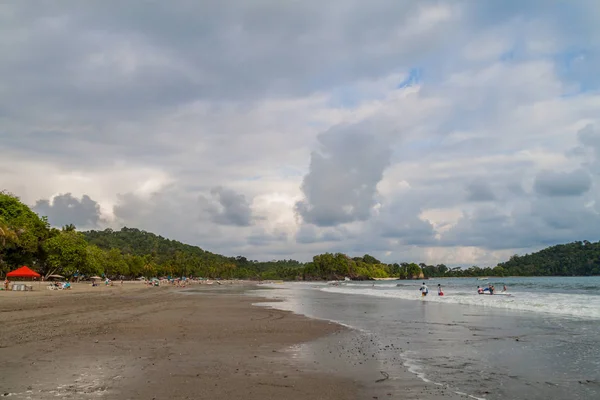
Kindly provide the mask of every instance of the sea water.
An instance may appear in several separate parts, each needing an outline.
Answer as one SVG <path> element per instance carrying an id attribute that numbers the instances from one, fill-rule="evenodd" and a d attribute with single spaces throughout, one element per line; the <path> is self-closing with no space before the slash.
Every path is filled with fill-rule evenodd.
<path id="1" fill-rule="evenodd" d="M 442 386 L 455 393 L 464 393 L 472 398 L 499 399 L 600 399 L 600 277 L 490 278 L 484 281 L 473 278 L 428 279 L 429 295 L 422 298 L 419 291 L 422 281 L 339 282 L 336 286 L 323 283 L 291 283 L 277 286 L 282 290 L 264 291 L 264 295 L 285 301 L 269 305 L 313 317 L 338 322 L 370 335 L 385 351 L 371 354 L 394 375 L 394 369 L 407 368 L 417 377 L 431 385 Z M 490 283 L 500 292 L 505 284 L 510 295 L 477 295 L 476 287 Z M 444 296 L 437 296 L 437 283 L 442 285 Z"/>

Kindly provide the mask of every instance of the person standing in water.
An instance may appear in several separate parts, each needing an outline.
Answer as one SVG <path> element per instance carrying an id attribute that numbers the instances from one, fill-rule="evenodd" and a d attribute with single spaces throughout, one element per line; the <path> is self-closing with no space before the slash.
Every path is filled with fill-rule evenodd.
<path id="1" fill-rule="evenodd" d="M 438 284 L 438 296 L 444 296 L 444 293 L 442 289 L 441 284 Z"/>
<path id="2" fill-rule="evenodd" d="M 424 282 L 423 283 L 419 290 L 421 291 L 422 295 L 422 296 L 426 296 L 428 293 L 428 288 Z"/>

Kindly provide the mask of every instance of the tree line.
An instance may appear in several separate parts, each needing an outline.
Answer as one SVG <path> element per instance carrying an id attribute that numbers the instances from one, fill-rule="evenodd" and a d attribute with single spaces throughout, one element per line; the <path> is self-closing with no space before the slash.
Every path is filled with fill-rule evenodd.
<path id="1" fill-rule="evenodd" d="M 109 229 L 97 231 L 78 232 L 72 224 L 58 229 L 51 227 L 46 217 L 40 217 L 14 195 L 0 191 L 0 276 L 17 266 L 27 265 L 44 275 L 59 274 L 68 277 L 80 276 L 135 277 L 169 276 L 176 277 L 186 276 L 233 279 L 335 280 L 347 277 L 358 280 L 381 278 L 418 279 L 426 277 L 528 276 L 541 276 L 600 275 L 600 242 L 594 243 L 586 241 L 549 247 L 539 252 L 520 256 L 516 255 L 494 267 L 450 268 L 443 264 L 432 265 L 402 262 L 387 264 L 368 254 L 360 257 L 351 257 L 342 253 L 327 253 L 314 256 L 312 261 L 304 263 L 290 259 L 267 261 L 250 260 L 243 256 L 227 257 L 138 229 L 125 227 L 117 231 Z"/>

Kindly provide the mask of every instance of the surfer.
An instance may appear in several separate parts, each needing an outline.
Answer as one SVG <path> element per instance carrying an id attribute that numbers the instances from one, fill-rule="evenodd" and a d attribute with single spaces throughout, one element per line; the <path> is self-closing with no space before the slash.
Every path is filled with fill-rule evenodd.
<path id="1" fill-rule="evenodd" d="M 484 289 L 479 286 L 477 286 L 477 290 L 478 294 L 484 294 Z"/>
<path id="2" fill-rule="evenodd" d="M 428 288 L 424 282 L 423 283 L 419 290 L 421 291 L 422 297 L 426 296 L 428 293 Z"/>
<path id="3" fill-rule="evenodd" d="M 442 289 L 441 284 L 438 284 L 438 296 L 444 296 L 444 293 Z"/>
<path id="4" fill-rule="evenodd" d="M 506 292 L 507 290 L 507 286 L 505 285 L 504 284 L 502 292 Z"/>

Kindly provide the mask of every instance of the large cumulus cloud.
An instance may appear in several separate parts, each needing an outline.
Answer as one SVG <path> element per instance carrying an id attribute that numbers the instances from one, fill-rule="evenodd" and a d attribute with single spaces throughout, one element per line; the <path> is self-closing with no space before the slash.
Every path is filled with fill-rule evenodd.
<path id="1" fill-rule="evenodd" d="M 32 209 L 40 215 L 47 217 L 50 224 L 54 226 L 64 226 L 70 224 L 80 227 L 94 228 L 98 226 L 101 221 L 100 205 L 87 195 L 83 195 L 81 199 L 77 199 L 70 193 L 56 195 L 51 200 L 43 199 L 37 201 Z"/>
<path id="2" fill-rule="evenodd" d="M 367 220 L 375 203 L 376 186 L 383 176 L 383 172 L 390 162 L 391 150 L 387 132 L 380 132 L 378 124 L 364 124 L 336 127 L 318 136 L 321 146 L 321 150 L 312 152 L 309 173 L 303 178 L 302 189 L 306 198 L 296 204 L 296 209 L 305 221 L 320 226 L 332 226 L 354 221 Z"/>
<path id="3" fill-rule="evenodd" d="M 239 226 L 247 226 L 251 225 L 253 220 L 252 211 L 248 202 L 243 194 L 239 194 L 230 189 L 220 187 L 216 187 L 211 190 L 211 194 L 215 197 L 216 201 L 212 203 L 202 197 L 202 201 L 206 203 L 206 210 L 211 216 L 212 221 L 219 224 Z"/>

